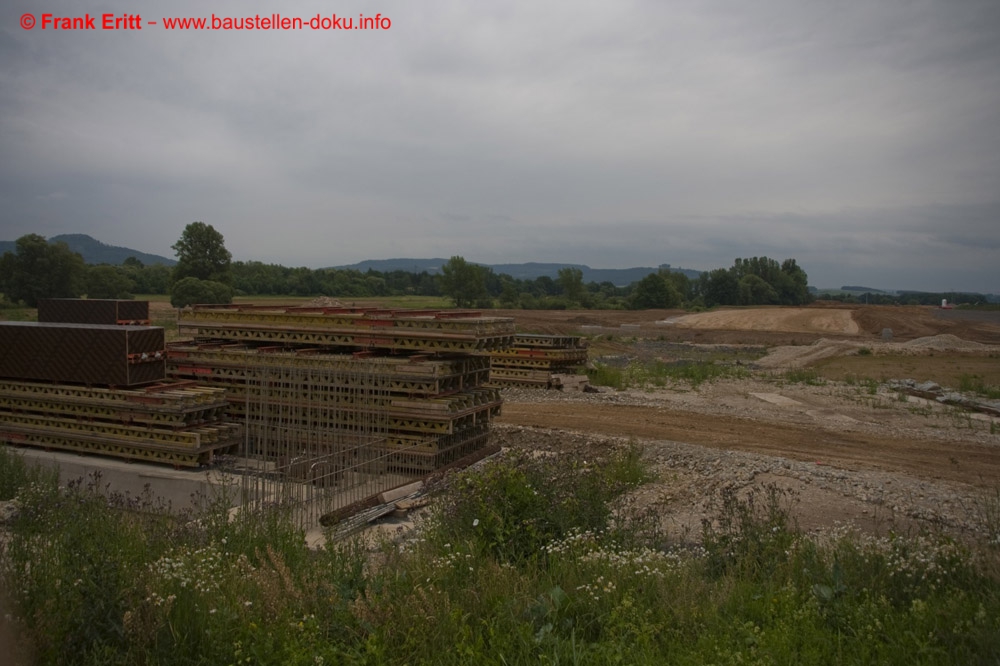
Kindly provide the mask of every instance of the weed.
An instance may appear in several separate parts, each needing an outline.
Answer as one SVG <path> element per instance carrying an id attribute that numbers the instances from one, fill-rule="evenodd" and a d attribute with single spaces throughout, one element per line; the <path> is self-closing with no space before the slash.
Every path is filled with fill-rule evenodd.
<path id="1" fill-rule="evenodd" d="M 869 356 L 873 354 L 873 350 L 868 347 L 860 347 L 856 353 L 860 356 Z"/>
<path id="2" fill-rule="evenodd" d="M 1000 490 L 993 493 L 977 508 L 987 541 L 975 553 L 945 538 L 903 537 L 872 538 L 841 531 L 820 541 L 795 532 L 789 495 L 775 487 L 749 492 L 723 491 L 714 519 L 703 524 L 703 544 L 672 548 L 651 522 L 628 511 L 630 492 L 649 478 L 639 447 L 629 446 L 586 462 L 564 455 L 545 457 L 519 453 L 445 479 L 436 517 L 407 542 L 375 548 L 361 540 L 333 543 L 312 552 L 281 508 L 225 520 L 225 490 L 207 495 L 192 513 L 175 517 L 149 496 L 131 498 L 110 493 L 97 477 L 60 487 L 0 451 L 0 474 L 7 492 L 22 501 L 24 516 L 7 525 L 0 554 L 0 583 L 19 634 L 33 644 L 33 662 L 40 664 L 200 665 L 244 663 L 304 664 L 635 663 L 993 663 L 1000 654 L 1000 583 L 995 569 L 980 570 L 981 562 L 999 549 Z"/>
<path id="3" fill-rule="evenodd" d="M 824 385 L 826 382 L 814 369 L 790 369 L 784 373 L 783 378 L 790 383 L 801 383 L 814 386 Z"/>
<path id="4" fill-rule="evenodd" d="M 973 393 L 991 400 L 996 400 L 1000 399 L 1000 386 L 986 385 L 982 376 L 974 374 L 962 374 L 959 378 L 959 390 L 965 392 Z"/>

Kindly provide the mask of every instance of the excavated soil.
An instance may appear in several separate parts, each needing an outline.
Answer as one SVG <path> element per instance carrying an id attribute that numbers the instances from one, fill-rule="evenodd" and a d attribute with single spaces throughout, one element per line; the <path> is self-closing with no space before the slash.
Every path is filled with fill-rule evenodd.
<path id="1" fill-rule="evenodd" d="M 830 382 L 822 386 L 782 385 L 773 380 L 729 380 L 703 385 L 696 391 L 634 391 L 592 394 L 570 394 L 510 389 L 496 430 L 502 444 L 559 450 L 584 456 L 631 441 L 641 444 L 659 479 L 639 492 L 641 503 L 660 507 L 665 525 L 680 537 L 700 529 L 702 519 L 710 517 L 722 487 L 746 489 L 774 484 L 793 493 L 793 515 L 804 529 L 829 528 L 844 522 L 873 532 L 941 529 L 970 536 L 982 532 L 981 510 L 986 500 L 1000 485 L 1000 434 L 991 434 L 990 418 L 960 414 L 949 408 L 910 397 L 905 402 L 883 388 L 875 396 L 856 386 Z"/>
<path id="2" fill-rule="evenodd" d="M 693 315 L 698 326 L 716 325 L 729 328 L 693 328 L 655 323 L 684 313 L 667 311 L 611 312 L 511 312 L 521 330 L 556 333 L 588 332 L 598 336 L 593 346 L 629 358 L 645 358 L 649 348 L 706 357 L 728 344 L 733 349 L 767 345 L 769 353 L 754 363 L 753 379 L 714 381 L 695 388 L 681 384 L 657 390 L 604 391 L 590 395 L 509 388 L 495 432 L 501 444 L 587 457 L 630 442 L 640 443 L 658 479 L 638 490 L 635 500 L 660 512 L 664 527 L 680 539 L 698 536 L 702 520 L 712 518 L 722 488 L 749 490 L 772 484 L 791 493 L 793 515 L 802 529 L 826 530 L 844 524 L 875 533 L 938 530 L 967 538 L 996 538 L 999 527 L 987 518 L 1000 493 L 1000 420 L 897 393 L 863 380 L 911 377 L 956 388 L 959 377 L 972 374 L 995 386 L 1000 380 L 1000 313 L 968 318 L 941 316 L 935 308 L 819 304 L 805 309 L 755 308 Z M 791 383 L 786 368 L 814 368 L 818 376 L 809 383 Z M 883 328 L 893 329 L 893 342 L 883 342 Z M 792 330 L 760 330 L 769 325 Z"/>
<path id="3" fill-rule="evenodd" d="M 891 329 L 894 342 L 949 333 L 964 340 L 1000 346 L 1000 311 L 977 311 L 945 310 L 924 306 L 897 306 L 851 305 L 829 302 L 817 302 L 805 308 L 733 308 L 692 315 L 682 310 L 573 310 L 553 311 L 531 310 L 488 310 L 489 315 L 515 317 L 519 330 L 525 332 L 555 334 L 581 334 L 641 337 L 672 341 L 721 344 L 780 345 L 809 344 L 821 338 L 843 338 L 867 343 L 880 340 L 884 329 Z M 703 318 L 707 323 L 716 317 L 725 322 L 714 327 L 683 327 L 662 322 L 685 317 Z M 783 326 L 794 330 L 768 326 L 767 321 L 785 322 Z"/>

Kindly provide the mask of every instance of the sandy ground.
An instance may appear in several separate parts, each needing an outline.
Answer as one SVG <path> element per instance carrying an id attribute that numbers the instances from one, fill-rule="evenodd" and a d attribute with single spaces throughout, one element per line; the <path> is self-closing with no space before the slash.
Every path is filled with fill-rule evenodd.
<path id="1" fill-rule="evenodd" d="M 700 529 L 701 520 L 711 516 L 719 490 L 725 486 L 745 489 L 772 483 L 793 492 L 795 517 L 804 529 L 828 528 L 847 522 L 869 531 L 939 529 L 969 535 L 978 533 L 977 509 L 1000 485 L 1000 434 L 991 434 L 991 418 L 957 413 L 953 409 L 913 398 L 904 401 L 884 388 L 874 396 L 859 387 L 834 382 L 821 386 L 787 385 L 771 380 L 727 380 L 701 386 L 697 391 L 680 390 L 634 391 L 597 394 L 563 394 L 526 390 L 510 392 L 496 431 L 507 445 L 592 451 L 629 441 L 641 443 L 660 480 L 641 490 L 643 503 L 660 505 L 664 522 L 680 536 Z"/>
<path id="2" fill-rule="evenodd" d="M 518 325 L 562 333 L 582 324 L 609 327 L 638 323 L 625 334 L 611 338 L 624 354 L 651 344 L 764 344 L 770 348 L 752 379 L 718 381 L 695 388 L 679 385 L 664 389 L 575 394 L 510 389 L 495 431 L 500 443 L 586 456 L 632 441 L 641 444 L 659 480 L 641 489 L 636 498 L 644 505 L 658 507 L 665 527 L 678 538 L 697 537 L 703 520 L 712 516 L 722 487 L 749 490 L 772 484 L 789 491 L 793 514 L 803 529 L 827 529 L 846 524 L 875 533 L 941 530 L 966 538 L 995 538 L 984 518 L 1000 493 L 1000 419 L 898 394 L 881 385 L 873 393 L 870 384 L 826 380 L 817 385 L 788 382 L 783 369 L 842 362 L 855 377 L 876 377 L 892 371 L 911 371 L 922 379 L 956 380 L 958 373 L 976 373 L 996 385 L 1000 364 L 1000 312 L 971 318 L 939 317 L 935 308 L 845 307 L 819 305 L 806 309 L 755 308 L 689 315 L 697 327 L 656 325 L 654 321 L 684 314 L 661 311 L 618 313 L 528 313 L 517 317 Z M 882 328 L 893 328 L 894 343 L 882 343 Z"/>
<path id="3" fill-rule="evenodd" d="M 847 335 L 856 335 L 861 331 L 850 310 L 797 308 L 757 308 L 753 309 L 731 309 L 686 315 L 669 319 L 669 324 L 683 328 L 766 331 L 801 333 L 821 333 Z"/>
<path id="4" fill-rule="evenodd" d="M 601 311 L 597 310 L 536 311 L 532 310 L 490 310 L 491 315 L 515 317 L 519 331 L 536 333 L 633 336 L 674 341 L 726 344 L 732 343 L 773 345 L 808 344 L 822 338 L 838 337 L 868 343 L 882 340 L 882 329 L 892 329 L 894 342 L 942 334 L 952 334 L 964 340 L 1000 345 L 1000 311 L 981 311 L 969 312 L 918 306 L 862 306 L 820 302 L 805 308 L 736 308 L 692 315 L 680 310 Z M 691 327 L 657 323 L 668 320 L 693 316 L 709 323 L 715 316 L 725 319 L 727 328 Z M 763 322 L 783 321 L 795 329 L 768 328 Z M 849 317 L 858 329 L 846 321 Z"/>

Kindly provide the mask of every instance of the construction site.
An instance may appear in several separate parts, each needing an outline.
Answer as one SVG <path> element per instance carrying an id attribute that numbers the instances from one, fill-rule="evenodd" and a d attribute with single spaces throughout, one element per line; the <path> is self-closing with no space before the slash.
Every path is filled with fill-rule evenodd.
<path id="1" fill-rule="evenodd" d="M 513 317 L 485 317 L 481 312 L 297 306 L 196 306 L 178 312 L 179 340 L 166 343 L 163 328 L 149 325 L 149 303 L 138 301 L 52 299 L 39 303 L 39 322 L 0 322 L 0 442 L 57 453 L 92 454 L 133 462 L 165 464 L 190 476 L 210 471 L 215 481 L 239 488 L 238 504 L 279 503 L 293 509 L 302 526 L 313 526 L 325 518 L 341 518 L 378 500 L 379 496 L 445 468 L 474 462 L 491 452 L 490 424 L 501 412 L 501 385 L 550 387 L 587 359 L 582 339 L 571 336 L 516 336 Z"/>

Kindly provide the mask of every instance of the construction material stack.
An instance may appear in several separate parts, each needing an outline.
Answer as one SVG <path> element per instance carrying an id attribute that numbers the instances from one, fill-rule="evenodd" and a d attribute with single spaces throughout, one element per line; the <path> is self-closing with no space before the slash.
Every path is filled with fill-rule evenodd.
<path id="1" fill-rule="evenodd" d="M 179 315 L 178 329 L 196 336 L 193 341 L 174 343 L 168 349 L 168 375 L 178 379 L 197 379 L 201 384 L 227 388 L 233 417 L 247 420 L 254 453 L 278 452 L 275 458 L 296 454 L 323 469 L 349 466 L 362 455 L 396 473 L 427 473 L 486 448 L 490 421 L 499 413 L 501 401 L 497 389 L 486 386 L 489 374 L 489 353 L 508 347 L 514 340 L 514 324 L 511 318 L 484 317 L 480 312 L 256 306 L 223 307 L 213 306 L 188 309 Z M 360 436 L 358 447 L 326 446 L 339 452 L 333 461 L 310 438 L 317 435 L 349 442 Z"/>
<path id="2" fill-rule="evenodd" d="M 581 391 L 587 377 L 577 380 L 580 367 L 587 362 L 587 347 L 585 338 L 578 336 L 520 334 L 515 336 L 511 348 L 491 352 L 490 384 L 496 386 L 513 386 L 535 388 L 570 388 Z"/>
<path id="3" fill-rule="evenodd" d="M 68 323 L 110 325 L 150 325 L 149 301 L 114 299 L 82 299 L 62 298 L 60 299 L 41 299 L 38 304 L 38 321 L 49 323 Z"/>
<path id="4" fill-rule="evenodd" d="M 158 327 L 44 322 L 0 322 L 0 442 L 117 456 L 131 460 L 147 460 L 192 467 L 210 462 L 216 452 L 235 449 L 242 441 L 242 427 L 225 420 L 225 391 L 165 380 L 164 330 Z"/>

